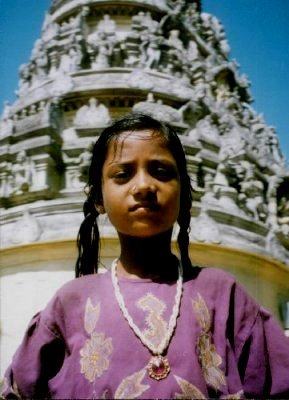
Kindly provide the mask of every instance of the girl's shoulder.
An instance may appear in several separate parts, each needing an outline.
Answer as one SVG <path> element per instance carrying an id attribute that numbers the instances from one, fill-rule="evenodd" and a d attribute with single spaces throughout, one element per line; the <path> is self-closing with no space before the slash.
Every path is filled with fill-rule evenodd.
<path id="1" fill-rule="evenodd" d="M 211 267 L 207 266 L 193 266 L 189 277 L 188 281 L 192 280 L 192 281 L 205 284 L 223 285 L 227 285 L 231 286 L 236 284 L 236 279 L 232 273 L 220 268 Z"/>
<path id="2" fill-rule="evenodd" d="M 252 295 L 248 293 L 241 282 L 231 273 L 221 268 L 209 267 L 195 267 L 194 277 L 186 281 L 184 285 L 187 285 L 188 289 L 196 293 L 200 293 L 209 298 L 214 302 L 222 301 L 231 302 L 233 298 L 238 302 L 250 305 L 258 310 L 259 306 L 252 296 Z"/>
<path id="3" fill-rule="evenodd" d="M 56 292 L 56 296 L 61 300 L 64 300 L 68 298 L 73 298 L 86 297 L 92 294 L 97 293 L 100 295 L 107 293 L 108 288 L 111 284 L 110 273 L 108 272 L 87 275 L 77 278 L 75 278 L 67 282 Z"/>

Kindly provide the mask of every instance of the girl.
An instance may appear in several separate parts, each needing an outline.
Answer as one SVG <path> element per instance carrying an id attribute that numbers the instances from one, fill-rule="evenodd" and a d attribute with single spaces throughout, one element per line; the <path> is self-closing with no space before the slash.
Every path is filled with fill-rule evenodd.
<path id="1" fill-rule="evenodd" d="M 89 194 L 84 206 L 85 219 L 80 228 L 78 241 L 79 253 L 76 270 L 78 278 L 64 285 L 56 294 L 45 309 L 32 319 L 22 344 L 16 353 L 3 383 L 3 396 L 67 398 L 181 398 L 192 399 L 219 398 L 250 398 L 289 397 L 289 342 L 275 321 L 226 272 L 209 268 L 192 267 L 188 254 L 191 195 L 191 188 L 183 149 L 176 133 L 169 127 L 147 116 L 138 114 L 128 116 L 104 130 L 95 145 L 89 175 Z M 96 217 L 105 212 L 117 231 L 121 247 L 119 258 L 113 262 L 111 269 L 103 274 L 97 274 L 99 236 Z M 175 221 L 179 226 L 178 240 L 181 261 L 171 253 L 171 237 Z"/>

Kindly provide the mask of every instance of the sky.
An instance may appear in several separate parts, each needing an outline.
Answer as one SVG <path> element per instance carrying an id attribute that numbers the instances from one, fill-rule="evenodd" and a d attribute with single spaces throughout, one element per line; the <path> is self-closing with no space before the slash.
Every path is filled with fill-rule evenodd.
<path id="1" fill-rule="evenodd" d="M 259 113 L 263 114 L 266 124 L 276 128 L 281 150 L 288 162 L 289 158 L 289 22 L 289 0 L 202 0 L 202 11 L 216 15 L 224 26 L 227 38 L 231 49 L 230 58 L 236 59 L 240 66 L 240 73 L 247 75 L 251 84 L 250 92 L 254 100 L 252 106 Z M 45 13 L 53 0 L 0 0 L 0 113 L 2 113 L 4 101 L 12 103 L 16 100 L 15 91 L 18 85 L 18 69 L 21 64 L 28 62 L 34 42 L 39 37 Z"/>

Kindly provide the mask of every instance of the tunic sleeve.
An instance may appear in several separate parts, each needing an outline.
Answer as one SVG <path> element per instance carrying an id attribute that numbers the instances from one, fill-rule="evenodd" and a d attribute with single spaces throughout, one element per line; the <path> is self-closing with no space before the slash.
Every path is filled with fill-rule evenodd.
<path id="1" fill-rule="evenodd" d="M 238 367 L 241 378 L 243 382 L 244 395 L 249 398 L 289 398 L 289 338 L 285 336 L 283 331 L 277 322 L 268 311 L 259 306 L 247 295 L 247 299 L 239 304 L 238 311 L 235 309 L 237 316 L 243 315 L 244 318 L 235 323 L 242 333 L 243 337 L 242 343 L 237 350 Z M 249 321 L 249 328 L 246 324 L 245 320 Z M 236 332 L 235 338 L 239 337 L 237 332 Z M 247 332 L 244 337 L 245 330 Z"/>
<path id="2" fill-rule="evenodd" d="M 48 388 L 48 381 L 57 374 L 61 367 L 65 356 L 66 348 L 63 338 L 61 323 L 61 313 L 59 301 L 56 296 L 48 305 L 44 311 L 35 315 L 30 322 L 22 342 L 20 346 L 13 357 L 12 362 L 5 374 L 0 393 L 3 398 L 45 398 L 49 397 Z"/>

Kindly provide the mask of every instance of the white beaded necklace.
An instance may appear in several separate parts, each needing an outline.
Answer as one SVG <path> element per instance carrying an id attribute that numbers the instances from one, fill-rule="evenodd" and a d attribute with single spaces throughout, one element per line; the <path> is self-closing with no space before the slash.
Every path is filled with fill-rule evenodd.
<path id="1" fill-rule="evenodd" d="M 121 294 L 116 271 L 118 259 L 113 261 L 111 269 L 111 273 L 115 296 L 120 309 L 129 326 L 142 343 L 150 350 L 153 355 L 148 364 L 147 369 L 150 377 L 157 380 L 163 379 L 167 377 L 170 371 L 168 359 L 162 355 L 168 347 L 177 323 L 177 320 L 179 313 L 181 301 L 183 285 L 183 271 L 181 263 L 179 263 L 178 270 L 179 275 L 178 278 L 176 288 L 175 302 L 173 307 L 172 314 L 170 318 L 167 331 L 161 342 L 158 346 L 154 346 L 144 335 L 135 323 L 129 313 L 124 301 L 122 294 Z"/>

